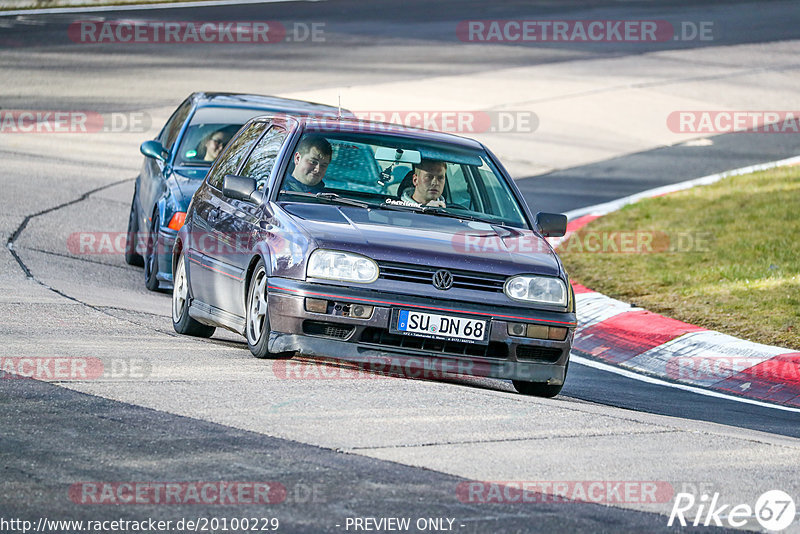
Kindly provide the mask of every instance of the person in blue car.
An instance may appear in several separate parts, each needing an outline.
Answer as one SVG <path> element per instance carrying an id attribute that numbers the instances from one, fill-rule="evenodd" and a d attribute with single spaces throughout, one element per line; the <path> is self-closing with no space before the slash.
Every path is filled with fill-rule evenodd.
<path id="1" fill-rule="evenodd" d="M 219 129 L 206 135 L 201 142 L 196 157 L 204 161 L 213 162 L 219 155 L 227 144 L 230 139 L 231 135 L 223 129 Z"/>
<path id="2" fill-rule="evenodd" d="M 313 135 L 305 137 L 301 140 L 293 157 L 294 169 L 290 175 L 286 177 L 283 186 L 283 190 L 316 193 L 325 191 L 325 185 L 323 181 L 327 168 L 331 161 L 332 155 L 332 147 L 324 137 Z"/>

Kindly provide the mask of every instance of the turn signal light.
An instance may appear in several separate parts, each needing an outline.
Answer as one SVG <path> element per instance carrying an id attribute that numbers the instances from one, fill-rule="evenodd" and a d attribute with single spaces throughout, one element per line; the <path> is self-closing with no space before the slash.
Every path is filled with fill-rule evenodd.
<path id="1" fill-rule="evenodd" d="M 507 331 L 509 335 L 519 337 L 525 337 L 539 339 L 544 339 L 562 341 L 567 338 L 569 328 L 520 323 L 507 323 Z"/>
<path id="2" fill-rule="evenodd" d="M 553 340 L 563 341 L 567 336 L 568 332 L 568 328 L 562 327 L 555 327 L 549 327 L 549 332 L 548 339 Z"/>
<path id="3" fill-rule="evenodd" d="M 336 316 L 364 319 L 368 319 L 373 315 L 374 306 L 366 305 L 331 301 L 306 297 L 305 300 L 305 307 L 306 311 L 317 313 L 324 313 Z"/>
<path id="4" fill-rule="evenodd" d="M 169 228 L 178 232 L 184 224 L 186 216 L 186 212 L 177 212 L 173 214 L 173 215 L 168 225 Z"/>
<path id="5" fill-rule="evenodd" d="M 327 313 L 328 302 L 327 300 L 310 298 L 305 298 L 305 309 L 310 312 L 317 313 Z"/>

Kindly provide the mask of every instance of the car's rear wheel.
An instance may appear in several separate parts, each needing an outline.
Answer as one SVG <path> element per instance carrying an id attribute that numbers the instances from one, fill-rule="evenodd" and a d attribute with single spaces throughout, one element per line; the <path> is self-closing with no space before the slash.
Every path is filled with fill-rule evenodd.
<path id="1" fill-rule="evenodd" d="M 142 256 L 136 252 L 138 244 L 137 240 L 138 228 L 138 219 L 135 206 L 136 202 L 136 196 L 134 193 L 134 197 L 131 203 L 127 232 L 127 236 L 125 254 L 125 260 L 127 264 L 141 267 L 145 264 Z"/>
<path id="2" fill-rule="evenodd" d="M 512 382 L 516 390 L 521 394 L 548 398 L 552 398 L 559 394 L 563 387 L 563 384 L 559 385 L 552 385 L 544 383 L 530 382 L 526 381 L 512 380 Z M 568 362 L 565 369 L 564 378 L 566 381 L 567 370 L 568 372 L 569 362 Z"/>
<path id="3" fill-rule="evenodd" d="M 189 316 L 188 310 L 189 306 L 189 295 L 190 295 L 183 254 L 179 256 L 174 279 L 174 286 L 172 298 L 172 320 L 175 331 L 181 334 L 207 338 L 214 334 L 215 327 L 202 324 Z"/>
<path id="4" fill-rule="evenodd" d="M 285 357 L 287 353 L 271 353 L 268 348 L 270 331 L 267 292 L 267 275 L 264 260 L 260 259 L 254 270 L 250 280 L 247 299 L 246 316 L 246 335 L 248 347 L 253 355 L 258 358 L 272 358 Z"/>
<path id="5" fill-rule="evenodd" d="M 159 246 L 158 239 L 158 233 L 160 222 L 159 216 L 155 215 L 153 219 L 153 223 L 148 236 L 144 259 L 144 265 L 145 285 L 148 290 L 154 291 L 159 288 L 159 282 L 157 278 L 158 266 L 158 250 Z"/>

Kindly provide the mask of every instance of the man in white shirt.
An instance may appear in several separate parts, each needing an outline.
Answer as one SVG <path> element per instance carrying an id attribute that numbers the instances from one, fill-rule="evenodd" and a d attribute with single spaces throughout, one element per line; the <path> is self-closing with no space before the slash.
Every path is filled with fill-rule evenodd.
<path id="1" fill-rule="evenodd" d="M 409 204 L 446 207 L 442 194 L 444 190 L 446 178 L 446 163 L 438 160 L 422 159 L 420 163 L 414 165 L 414 174 L 412 179 L 413 189 L 409 187 L 404 190 L 401 195 L 401 200 Z"/>

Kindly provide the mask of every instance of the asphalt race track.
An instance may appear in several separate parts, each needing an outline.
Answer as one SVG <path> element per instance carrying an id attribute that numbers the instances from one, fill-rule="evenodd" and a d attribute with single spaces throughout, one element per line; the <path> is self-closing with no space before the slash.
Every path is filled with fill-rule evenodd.
<path id="1" fill-rule="evenodd" d="M 665 123 L 673 110 L 796 110 L 800 80 L 800 16 L 795 2 L 507 1 L 273 2 L 140 10 L 63 12 L 0 16 L 0 110 L 90 111 L 104 115 L 106 129 L 92 133 L 15 133 L 0 129 L 0 240 L 9 245 L 0 255 L 0 358 L 97 358 L 113 373 L 93 381 L 0 379 L 0 532 L 22 532 L 15 520 L 94 520 L 218 521 L 206 531 L 233 532 L 231 518 L 258 518 L 257 524 L 284 533 L 390 531 L 390 524 L 354 520 L 408 518 L 411 532 L 673 532 L 667 521 L 679 493 L 753 507 L 766 490 L 786 491 L 800 507 L 800 412 L 705 396 L 573 363 L 563 393 L 552 400 L 520 396 L 504 381 L 475 378 L 431 381 L 356 373 L 307 358 L 277 362 L 252 359 L 243 339 L 221 331 L 208 341 L 176 335 L 170 323 L 170 295 L 145 290 L 142 270 L 126 265 L 119 249 L 82 251 L 73 245 L 86 233 L 124 234 L 136 174 L 141 165 L 138 144 L 154 136 L 183 97 L 196 90 L 250 92 L 305 98 L 365 112 L 474 110 L 519 117 L 535 113 L 537 126 L 461 133 L 482 140 L 500 156 L 535 210 L 567 211 L 705 175 L 800 154 L 800 134 L 673 132 Z M 579 42 L 511 43 L 461 41 L 456 29 L 463 20 L 668 20 L 674 28 L 710 28 L 706 39 L 667 39 L 656 42 Z M 69 28 L 77 21 L 281 21 L 290 39 L 277 43 L 84 43 Z M 265 504 L 244 497 L 225 504 L 166 502 L 95 504 L 85 492 L 101 484 L 265 483 L 276 491 Z M 610 493 L 583 504 L 549 497 L 528 502 L 483 502 L 466 491 L 471 480 L 581 488 L 597 483 L 659 489 L 654 499 Z M 717 532 L 732 528 L 725 512 L 722 527 L 685 526 L 681 530 Z M 44 524 L 40 532 L 79 532 L 80 528 Z M 742 528 L 764 530 L 754 516 Z M 315 41 L 302 32 L 313 27 L 322 32 Z M 785 532 L 800 532 L 797 516 Z M 109 525 L 105 532 L 135 531 Z"/>

